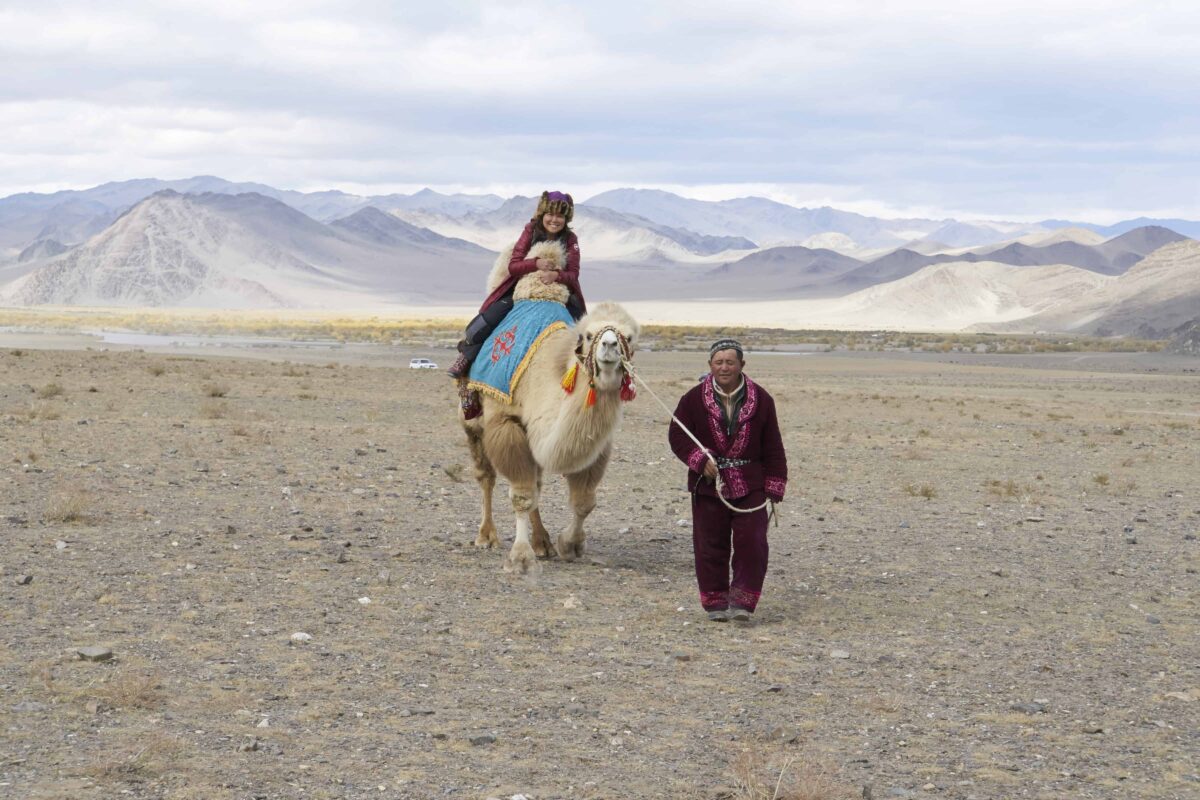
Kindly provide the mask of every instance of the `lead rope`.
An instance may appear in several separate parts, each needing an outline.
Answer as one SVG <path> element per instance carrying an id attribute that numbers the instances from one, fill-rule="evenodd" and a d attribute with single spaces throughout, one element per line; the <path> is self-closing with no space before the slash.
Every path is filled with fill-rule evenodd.
<path id="1" fill-rule="evenodd" d="M 674 414 L 639 374 L 634 371 L 632 363 L 627 358 L 622 358 L 622 364 L 626 371 L 630 375 L 648 392 L 670 417 L 673 423 L 677 425 L 715 465 L 716 459 L 711 452 L 698 439 Z M 734 506 L 724 497 L 723 490 L 724 484 L 718 467 L 716 485 L 717 496 L 726 507 L 737 513 L 752 513 L 769 507 L 769 521 L 773 521 L 775 527 L 778 527 L 778 518 L 774 502 L 769 498 L 758 506 L 745 509 Z"/>

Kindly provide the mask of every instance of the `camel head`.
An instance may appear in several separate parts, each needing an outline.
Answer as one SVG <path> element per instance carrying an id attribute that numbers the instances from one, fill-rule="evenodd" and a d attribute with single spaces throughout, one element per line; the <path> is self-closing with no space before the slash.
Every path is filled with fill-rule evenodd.
<path id="1" fill-rule="evenodd" d="M 575 327 L 579 337 L 576 349 L 576 355 L 586 368 L 597 392 L 618 391 L 623 383 L 628 384 L 624 362 L 632 360 L 641 326 L 618 304 L 607 302 L 596 305 Z"/>

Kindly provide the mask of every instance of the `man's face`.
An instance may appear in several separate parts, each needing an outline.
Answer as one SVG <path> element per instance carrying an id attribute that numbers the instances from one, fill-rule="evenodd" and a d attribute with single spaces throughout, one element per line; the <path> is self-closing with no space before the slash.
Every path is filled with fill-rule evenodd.
<path id="1" fill-rule="evenodd" d="M 710 358 L 710 371 L 720 386 L 727 388 L 735 388 L 740 381 L 744 363 L 736 350 L 731 349 L 717 351 Z"/>

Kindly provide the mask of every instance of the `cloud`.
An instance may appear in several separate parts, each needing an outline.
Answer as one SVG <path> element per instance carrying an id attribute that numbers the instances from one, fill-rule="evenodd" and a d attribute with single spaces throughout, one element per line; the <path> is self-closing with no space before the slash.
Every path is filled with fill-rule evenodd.
<path id="1" fill-rule="evenodd" d="M 144 176 L 173 177 L 204 172 L 287 187 L 623 185 L 692 187 L 767 186 L 801 204 L 856 203 L 875 208 L 943 210 L 977 216 L 1062 215 L 1064 209 L 1106 210 L 1114 214 L 1164 208 L 1200 216 L 1200 168 L 1191 146 L 1200 136 L 1200 113 L 1192 100 L 1200 72 L 1200 7 L 1114 0 L 964 4 L 945 0 L 811 4 L 690 2 L 575 4 L 463 2 L 424 4 L 266 0 L 251 7 L 230 0 L 91 3 L 71 1 L 0 12 L 1 52 L 12 78 L 0 86 L 2 193 Z"/>

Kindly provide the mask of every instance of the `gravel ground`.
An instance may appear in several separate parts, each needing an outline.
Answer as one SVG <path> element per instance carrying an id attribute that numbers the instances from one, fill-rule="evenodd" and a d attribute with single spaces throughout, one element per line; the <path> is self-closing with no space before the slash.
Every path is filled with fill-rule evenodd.
<path id="1" fill-rule="evenodd" d="M 749 798 L 751 778 L 809 785 L 819 798 L 1200 798 L 1200 577 L 1200 380 L 1194 360 L 1129 356 L 1103 369 L 1073 353 L 1026 363 L 1003 356 L 933 360 L 829 355 L 750 357 L 747 370 L 777 397 L 792 471 L 760 612 L 750 625 L 709 624 L 700 612 L 693 576 L 684 471 L 666 448 L 664 416 L 647 396 L 629 405 L 580 563 L 547 562 L 529 579 L 503 573 L 500 552 L 473 549 L 478 500 L 449 382 L 440 371 L 408 371 L 409 356 L 447 354 L 387 347 L 254 351 L 42 350 L 35 336 L 0 357 L 0 798 L 152 798 Z M 642 353 L 636 363 L 658 393 L 674 401 L 705 368 L 701 354 Z M 552 533 L 568 519 L 562 481 L 548 484 L 543 510 Z M 89 646 L 111 650 L 108 660 L 83 660 L 76 651 Z M 498 513 L 502 537 L 512 538 L 511 516 Z"/>

